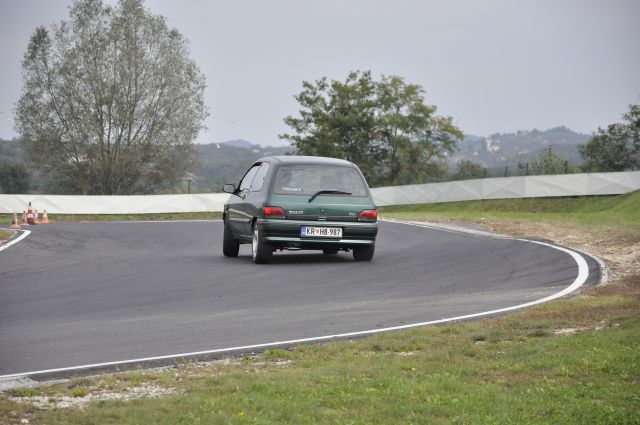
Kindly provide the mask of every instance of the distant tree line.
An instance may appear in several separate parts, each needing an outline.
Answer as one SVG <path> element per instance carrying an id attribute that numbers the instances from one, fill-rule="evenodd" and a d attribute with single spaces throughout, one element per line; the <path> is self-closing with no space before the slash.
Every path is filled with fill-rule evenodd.
<path id="1" fill-rule="evenodd" d="M 584 161 L 582 164 L 575 164 L 555 153 L 552 146 L 542 149 L 537 156 L 529 163 L 520 163 L 510 171 L 506 164 L 503 173 L 499 170 L 490 170 L 480 164 L 467 160 L 463 160 L 457 163 L 456 170 L 450 177 L 455 180 L 514 175 L 538 175 L 561 174 L 585 172 L 611 172 L 631 170 L 640 170 L 640 104 L 630 104 L 628 112 L 622 115 L 623 121 L 619 123 L 610 124 L 606 129 L 598 128 L 587 143 L 578 146 L 578 150 Z"/>
<path id="2" fill-rule="evenodd" d="M 467 160 L 462 160 L 457 163 L 455 171 L 449 176 L 449 180 L 461 180 L 481 178 L 535 175 L 567 174 L 572 173 L 579 173 L 583 171 L 579 166 L 557 154 L 551 145 L 542 149 L 535 158 L 528 162 L 519 162 L 516 164 L 505 164 L 504 166 L 496 168 L 489 168 L 475 162 Z"/>

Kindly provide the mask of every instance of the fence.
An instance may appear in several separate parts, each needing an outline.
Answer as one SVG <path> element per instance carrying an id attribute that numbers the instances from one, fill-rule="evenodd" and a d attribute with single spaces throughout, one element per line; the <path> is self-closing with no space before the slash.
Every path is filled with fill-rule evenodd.
<path id="1" fill-rule="evenodd" d="M 488 199 L 523 198 L 621 194 L 640 189 L 640 171 L 628 172 L 575 174 L 492 178 L 378 188 L 371 189 L 377 206 L 425 203 L 432 203 Z M 29 201 L 40 211 L 47 209 L 48 213 L 57 214 L 127 214 L 222 211 L 225 202 L 229 195 L 222 193 L 208 194 L 106 196 L 46 195 L 0 195 L 0 213 L 22 212 L 25 208 Z"/>
<path id="2" fill-rule="evenodd" d="M 377 206 L 409 204 L 449 202 L 471 200 L 548 197 L 598 195 L 612 195 L 625 193 L 640 189 L 640 171 L 599 173 L 568 174 L 536 176 L 527 176 L 465 180 L 446 182 L 378 188 L 372 189 Z"/>
<path id="3" fill-rule="evenodd" d="M 103 196 L 59 195 L 0 195 L 0 213 L 20 212 L 26 209 L 27 203 L 32 202 L 33 206 L 41 212 L 46 209 L 48 213 L 57 214 L 133 214 L 156 213 L 191 212 L 222 211 L 223 206 L 229 195 L 224 193 L 207 194 L 155 195 Z"/>

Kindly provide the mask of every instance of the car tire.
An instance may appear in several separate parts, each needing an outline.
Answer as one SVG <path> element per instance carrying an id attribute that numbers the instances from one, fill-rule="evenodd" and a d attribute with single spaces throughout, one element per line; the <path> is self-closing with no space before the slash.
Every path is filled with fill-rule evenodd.
<path id="1" fill-rule="evenodd" d="M 273 252 L 271 245 L 266 242 L 263 237 L 262 231 L 256 222 L 253 227 L 252 248 L 252 259 L 254 263 L 259 264 L 267 264 L 270 262 Z"/>
<path id="2" fill-rule="evenodd" d="M 323 249 L 323 254 L 326 255 L 333 255 L 338 254 L 338 250 L 336 249 Z"/>
<path id="3" fill-rule="evenodd" d="M 353 248 L 353 256 L 355 261 L 371 261 L 373 257 L 375 249 L 375 245 L 368 245 L 366 246 L 357 247 Z"/>
<path id="4" fill-rule="evenodd" d="M 225 222 L 223 233 L 223 255 L 227 257 L 237 257 L 239 252 L 239 242 L 233 237 L 231 232 L 226 223 Z"/>

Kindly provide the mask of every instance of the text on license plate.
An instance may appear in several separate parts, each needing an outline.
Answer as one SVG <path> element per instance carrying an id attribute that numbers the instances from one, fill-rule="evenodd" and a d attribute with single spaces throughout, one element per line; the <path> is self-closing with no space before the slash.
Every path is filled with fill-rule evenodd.
<path id="1" fill-rule="evenodd" d="M 342 228 L 338 227 L 318 227 L 302 226 L 301 231 L 301 237 L 317 237 L 338 238 L 342 238 Z"/>

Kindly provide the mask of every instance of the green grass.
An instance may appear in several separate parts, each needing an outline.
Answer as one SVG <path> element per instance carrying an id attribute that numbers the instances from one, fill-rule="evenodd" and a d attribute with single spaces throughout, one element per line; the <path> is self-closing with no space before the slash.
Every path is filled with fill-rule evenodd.
<path id="1" fill-rule="evenodd" d="M 640 396 L 640 280 L 629 281 L 622 294 L 601 295 L 594 291 L 586 298 L 560 301 L 496 319 L 383 334 L 360 340 L 301 346 L 288 350 L 276 349 L 229 364 L 185 364 L 167 372 L 138 372 L 85 379 L 70 386 L 60 385 L 41 390 L 44 395 L 73 394 L 77 387 L 112 388 L 117 392 L 127 385 L 139 386 L 143 381 L 178 389 L 179 394 L 155 399 L 147 398 L 128 402 L 106 401 L 92 403 L 84 410 L 60 409 L 34 413 L 31 423 L 62 424 L 315 424 L 320 423 L 359 424 L 431 423 L 440 424 L 510 424 L 533 423 L 570 424 L 640 424 Z M 582 327 L 574 334 L 560 336 L 553 333 L 556 328 Z M 6 402 L 0 399 L 0 412 Z M 290 361 L 283 366 L 281 360 Z"/>
<path id="2" fill-rule="evenodd" d="M 612 226 L 629 228 L 640 232 L 640 190 L 624 195 L 588 197 L 509 199 L 472 201 L 431 204 L 405 205 L 384 207 L 379 210 L 382 216 L 410 220 L 439 220 L 443 219 L 458 220 L 476 220 L 482 218 L 490 220 L 566 221 L 585 226 Z"/>

